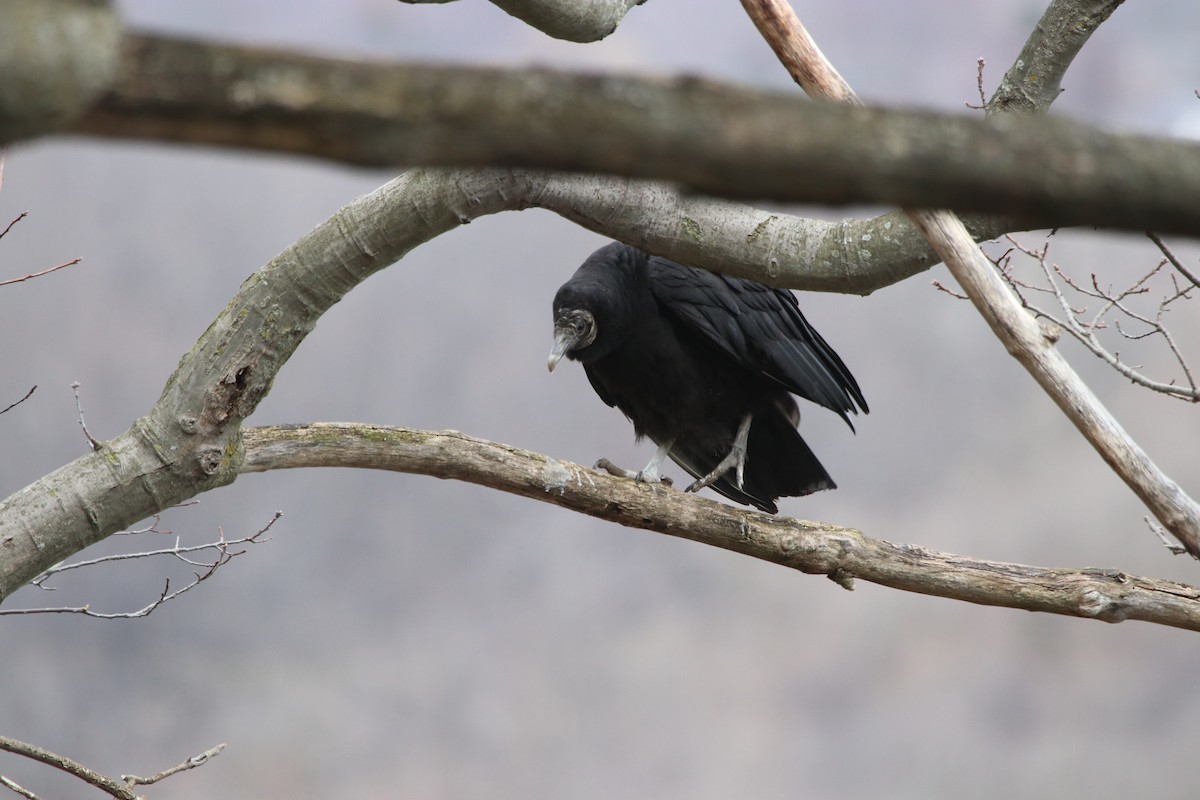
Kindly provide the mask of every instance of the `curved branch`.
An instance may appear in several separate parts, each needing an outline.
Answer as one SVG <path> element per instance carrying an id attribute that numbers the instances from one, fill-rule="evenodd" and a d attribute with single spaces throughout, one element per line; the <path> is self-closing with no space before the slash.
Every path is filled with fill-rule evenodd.
<path id="1" fill-rule="evenodd" d="M 369 64 L 142 36 L 130 38 L 115 90 L 71 130 L 81 133 L 267 149 L 376 165 L 503 165 L 666 179 L 712 195 L 835 204 L 876 203 L 978 211 L 1035 220 L 1042 226 L 1090 225 L 1200 235 L 1200 145 L 1179 141 L 1107 134 L 1069 121 L 1022 115 L 996 116 L 989 121 L 942 113 L 842 107 L 694 79 L 656 80 L 573 74 L 538 69 L 504 70 Z"/>
<path id="2" fill-rule="evenodd" d="M 897 211 L 872 220 L 845 220 L 837 223 L 804 218 L 684 192 L 661 182 L 520 170 L 465 170 L 443 174 L 485 176 L 506 187 L 516 208 L 534 206 L 550 210 L 585 228 L 682 262 L 789 288 L 865 295 L 929 269 L 937 258 L 920 233 Z M 1000 234 L 992 220 L 978 219 L 973 232 L 981 240 Z"/>
<path id="3" fill-rule="evenodd" d="M 244 431 L 245 459 L 242 472 L 305 467 L 347 467 L 390 470 L 465 481 L 542 501 L 628 526 L 650 530 L 726 549 L 807 573 L 826 575 L 850 589 L 855 578 L 897 589 L 982 604 L 1118 622 L 1132 619 L 1200 631 L 1200 588 L 1168 581 L 1134 577 L 1110 570 L 1051 569 L 973 559 L 872 538 L 850 528 L 770 516 L 667 488 L 615 477 L 536 453 L 450 431 L 435 432 L 382 426 L 324 423 L 307 425 L 249 428 Z"/>

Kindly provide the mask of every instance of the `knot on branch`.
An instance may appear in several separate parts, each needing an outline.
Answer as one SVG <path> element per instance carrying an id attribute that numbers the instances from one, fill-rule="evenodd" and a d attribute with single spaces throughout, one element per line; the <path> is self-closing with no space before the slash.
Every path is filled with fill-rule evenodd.
<path id="1" fill-rule="evenodd" d="M 223 458 L 223 450 L 216 447 L 206 447 L 201 450 L 197 456 L 197 461 L 204 474 L 212 476 L 218 472 L 221 466 Z"/>
<path id="2" fill-rule="evenodd" d="M 1128 609 L 1121 600 L 1095 589 L 1091 589 L 1082 593 L 1079 602 L 1079 610 L 1081 615 L 1112 623 L 1121 622 L 1128 618 Z"/>

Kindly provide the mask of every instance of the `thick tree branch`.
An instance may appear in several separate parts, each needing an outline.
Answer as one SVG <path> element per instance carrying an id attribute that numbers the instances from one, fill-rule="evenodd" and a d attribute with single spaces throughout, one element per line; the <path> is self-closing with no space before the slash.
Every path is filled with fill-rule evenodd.
<path id="1" fill-rule="evenodd" d="M 59 128 L 86 110 L 99 95 L 111 85 L 119 60 L 120 24 L 109 0 L 5 0 L 0 11 L 0 113 L 0 143 L 40 135 Z"/>
<path id="2" fill-rule="evenodd" d="M 865 295 L 929 269 L 937 259 L 920 233 L 897 211 L 872 220 L 847 220 L 835 223 L 762 210 L 737 203 L 681 192 L 672 185 L 659 182 L 522 170 L 443 170 L 415 170 L 413 175 L 445 176 L 440 183 L 450 203 L 457 199 L 459 182 L 466 181 L 505 201 L 501 209 L 485 198 L 471 201 L 477 213 L 532 207 L 544 208 L 591 230 L 682 262 L 790 288 Z M 981 240 L 998 235 L 990 220 L 980 220 L 974 232 Z"/>
<path id="3" fill-rule="evenodd" d="M 616 29 L 628 11 L 646 0 L 490 0 L 497 7 L 554 38 L 581 43 L 597 41 L 606 37 Z M 410 4 L 451 2 L 454 0 L 400 0 Z"/>
<path id="4" fill-rule="evenodd" d="M 1021 115 L 996 116 L 989 121 L 940 113 L 839 107 L 694 79 L 657 80 L 560 73 L 546 70 L 500 70 L 369 64 L 144 36 L 130 36 L 115 88 L 71 130 L 78 133 L 268 149 L 374 165 L 504 165 L 667 179 L 713 195 L 838 204 L 863 202 L 979 211 L 1035 220 L 1042 226 L 1093 225 L 1200 235 L 1200 146 L 1186 142 L 1107 134 L 1075 123 Z"/>
<path id="5" fill-rule="evenodd" d="M 908 210 L 908 216 L 922 232 L 1006 349 L 1024 366 L 1106 462 L 1123 479 L 1163 525 L 1196 558 L 1200 559 L 1200 506 L 1154 464 L 1068 364 L 985 257 L 958 218 L 949 211 Z M 744 6 L 797 82 L 813 97 L 852 104 L 859 102 L 853 91 L 827 62 L 785 0 L 742 0 Z"/>
<path id="6" fill-rule="evenodd" d="M 398 471 L 466 481 L 531 498 L 632 527 L 647 529 L 737 552 L 811 574 L 824 574 L 847 587 L 856 578 L 898 589 L 975 603 L 1119 622 L 1134 619 L 1200 631 L 1200 588 L 1168 581 L 1140 578 L 1109 570 L 1050 569 L 972 559 L 867 537 L 858 530 L 761 514 L 667 488 L 614 477 L 571 463 L 451 431 L 436 432 L 354 424 L 314 424 L 245 429 L 243 473 L 302 467 L 349 467 Z"/>
<path id="7" fill-rule="evenodd" d="M 1045 111 L 1061 92 L 1061 79 L 1067 67 L 1097 28 L 1122 4 L 1124 0 L 1052 0 L 987 106 L 988 115 L 1011 111 L 1034 112 Z"/>

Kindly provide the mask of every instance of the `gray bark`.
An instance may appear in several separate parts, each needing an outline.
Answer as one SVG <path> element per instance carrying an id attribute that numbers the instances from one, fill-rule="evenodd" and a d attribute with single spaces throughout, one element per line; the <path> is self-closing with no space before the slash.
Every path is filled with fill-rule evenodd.
<path id="1" fill-rule="evenodd" d="M 6 0 L 0 20 L 0 143 L 40 135 L 59 128 L 87 110 L 101 93 L 109 88 L 116 73 L 119 57 L 120 25 L 110 3 L 97 0 Z"/>
<path id="2" fill-rule="evenodd" d="M 1086 225 L 1200 235 L 1200 145 L 1183 141 L 1109 134 L 1071 121 L 1026 115 L 995 115 L 987 120 L 953 114 L 831 105 L 695 79 L 660 80 L 572 74 L 537 69 L 499 70 L 397 65 L 381 66 L 142 36 L 129 39 L 119 80 L 92 112 L 72 126 L 74 133 L 255 148 L 317 156 L 363 165 L 515 166 L 668 180 L 714 196 L 832 204 L 873 203 L 1001 214 L 1049 227 Z"/>

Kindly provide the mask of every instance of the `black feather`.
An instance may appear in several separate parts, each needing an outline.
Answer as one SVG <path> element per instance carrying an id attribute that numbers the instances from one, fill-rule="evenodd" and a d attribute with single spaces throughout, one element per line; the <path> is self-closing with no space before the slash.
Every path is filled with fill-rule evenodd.
<path id="1" fill-rule="evenodd" d="M 795 428 L 800 418 L 792 393 L 834 411 L 850 424 L 850 414 L 869 410 L 859 386 L 837 354 L 805 320 L 792 293 L 751 281 L 686 267 L 615 242 L 595 252 L 558 291 L 554 303 L 558 354 L 581 362 L 595 391 L 607 405 L 618 407 L 633 423 L 637 437 L 647 436 L 659 444 L 674 442 L 669 456 L 697 479 L 711 472 L 730 452 L 739 423 L 748 413 L 752 416 L 742 488 L 732 469 L 713 482 L 711 487 L 728 498 L 774 513 L 776 498 L 835 488 L 835 484 Z M 577 326 L 564 333 L 573 314 Z"/>

